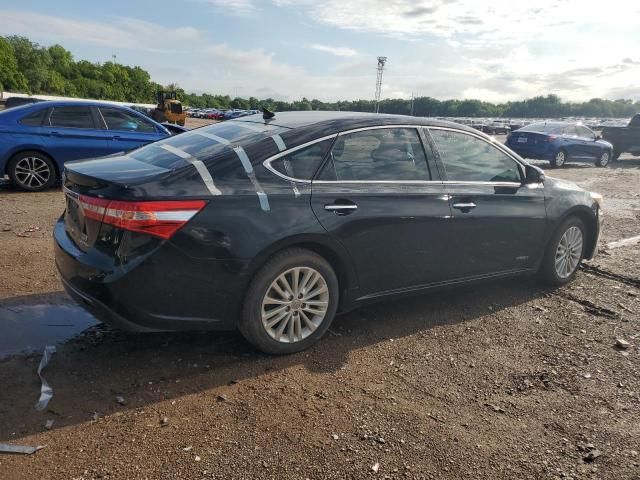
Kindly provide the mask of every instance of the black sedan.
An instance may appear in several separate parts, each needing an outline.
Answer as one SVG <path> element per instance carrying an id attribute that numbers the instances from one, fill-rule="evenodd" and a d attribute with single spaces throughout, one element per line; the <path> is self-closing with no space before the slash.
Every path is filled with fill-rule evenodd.
<path id="1" fill-rule="evenodd" d="M 267 353 L 290 353 L 309 347 L 325 333 L 337 313 L 365 303 L 460 284 L 517 275 L 537 273 L 556 286 L 571 281 L 582 259 L 594 255 L 599 235 L 601 197 L 571 184 L 549 178 L 492 138 L 462 125 L 411 117 L 338 112 L 294 112 L 251 116 L 201 128 L 140 148 L 125 155 L 65 164 L 66 211 L 55 227 L 56 263 L 68 293 L 99 318 L 128 330 L 161 331 L 238 328 L 250 342 Z"/>

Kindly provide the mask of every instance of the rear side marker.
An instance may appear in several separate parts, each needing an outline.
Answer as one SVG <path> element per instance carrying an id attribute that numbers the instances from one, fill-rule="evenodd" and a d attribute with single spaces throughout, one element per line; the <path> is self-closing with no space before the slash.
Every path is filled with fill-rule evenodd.
<path id="1" fill-rule="evenodd" d="M 119 201 L 79 195 L 78 202 L 83 211 L 85 216 L 122 229 L 156 236 L 161 238 L 168 239 L 200 211 L 207 203 L 202 200 L 176 201 Z"/>
<path id="2" fill-rule="evenodd" d="M 223 193 L 217 188 L 209 171 L 203 163 L 203 162 L 191 156 L 190 154 L 170 145 L 164 144 L 159 146 L 167 151 L 172 153 L 192 164 L 196 169 L 205 185 L 211 194 L 217 196 Z"/>

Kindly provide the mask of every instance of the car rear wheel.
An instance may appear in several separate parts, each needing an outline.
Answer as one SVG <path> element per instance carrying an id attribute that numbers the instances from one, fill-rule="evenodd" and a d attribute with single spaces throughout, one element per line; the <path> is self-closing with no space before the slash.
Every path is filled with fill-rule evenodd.
<path id="1" fill-rule="evenodd" d="M 551 166 L 555 168 L 559 168 L 561 167 L 566 163 L 567 157 L 566 151 L 562 149 L 559 149 L 554 156 L 554 157 L 551 162 Z"/>
<path id="2" fill-rule="evenodd" d="M 571 282 L 575 276 L 584 255 L 586 236 L 586 229 L 584 224 L 578 217 L 571 217 L 564 222 L 555 232 L 548 245 L 540 270 L 541 277 L 547 283 L 558 286 Z"/>
<path id="3" fill-rule="evenodd" d="M 53 161 L 47 156 L 39 152 L 31 151 L 26 151 L 15 155 L 10 161 L 8 165 L 7 172 L 12 183 L 17 187 L 23 190 L 30 191 L 41 191 L 52 187 L 56 180 L 56 171 Z"/>
<path id="4" fill-rule="evenodd" d="M 255 276 L 250 285 L 245 298 L 242 316 L 239 323 L 239 329 L 248 341 L 264 352 L 272 354 L 287 354 L 304 350 L 316 342 L 326 332 L 334 318 L 337 308 L 339 291 L 337 278 L 333 269 L 325 259 L 311 251 L 296 248 L 282 251 L 265 264 Z"/>
<path id="5" fill-rule="evenodd" d="M 609 151 L 605 151 L 596 162 L 596 166 L 601 167 L 605 167 L 609 164 L 611 157 L 611 152 Z"/>

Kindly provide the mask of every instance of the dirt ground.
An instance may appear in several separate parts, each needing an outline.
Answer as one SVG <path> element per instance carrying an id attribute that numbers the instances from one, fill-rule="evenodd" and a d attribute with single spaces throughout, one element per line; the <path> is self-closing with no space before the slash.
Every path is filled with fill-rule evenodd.
<path id="1" fill-rule="evenodd" d="M 515 478 L 640 479 L 640 248 L 639 244 L 602 250 L 571 285 L 557 290 L 546 289 L 532 280 L 510 280 L 378 304 L 339 317 L 326 337 L 309 351 L 279 359 L 259 354 L 236 334 L 126 335 L 100 326 L 61 346 L 44 373 L 55 394 L 44 413 L 33 409 L 41 387 L 36 371 L 41 354 L 14 356 L 0 361 L 0 442 L 46 446 L 31 456 L 0 455 L 0 479 L 115 479 L 382 478 L 511 479 Z M 60 191 L 30 194 L 0 188 L 0 306 L 69 301 L 62 291 L 54 270 L 51 240 L 52 226 L 64 207 Z M 640 234 L 640 159 L 625 159 L 606 170 L 575 163 L 546 174 L 567 179 L 605 195 L 606 216 L 602 244 Z M 627 350 L 615 347 L 618 337 L 631 343 Z"/>

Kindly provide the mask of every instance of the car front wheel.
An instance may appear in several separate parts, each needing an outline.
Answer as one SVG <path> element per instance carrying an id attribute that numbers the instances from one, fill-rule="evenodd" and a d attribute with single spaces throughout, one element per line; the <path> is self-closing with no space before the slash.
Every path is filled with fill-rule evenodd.
<path id="1" fill-rule="evenodd" d="M 248 341 L 265 353 L 276 354 L 287 354 L 304 350 L 319 340 L 328 329 L 336 313 L 339 293 L 338 282 L 335 272 L 327 261 L 317 254 L 306 249 L 292 248 L 278 253 L 261 268 L 255 276 L 250 285 L 245 298 L 242 316 L 239 322 L 239 329 Z"/>
<path id="2" fill-rule="evenodd" d="M 541 277 L 547 283 L 558 286 L 571 282 L 575 276 L 584 255 L 586 236 L 586 229 L 584 224 L 578 217 L 571 217 L 563 222 L 554 234 L 547 247 L 543 261 L 540 270 Z"/>
<path id="3" fill-rule="evenodd" d="M 52 160 L 47 156 L 39 152 L 31 151 L 27 151 L 15 155 L 10 161 L 8 165 L 7 172 L 12 183 L 17 187 L 23 190 L 30 191 L 41 191 L 52 187 L 56 180 L 56 171 Z"/>

